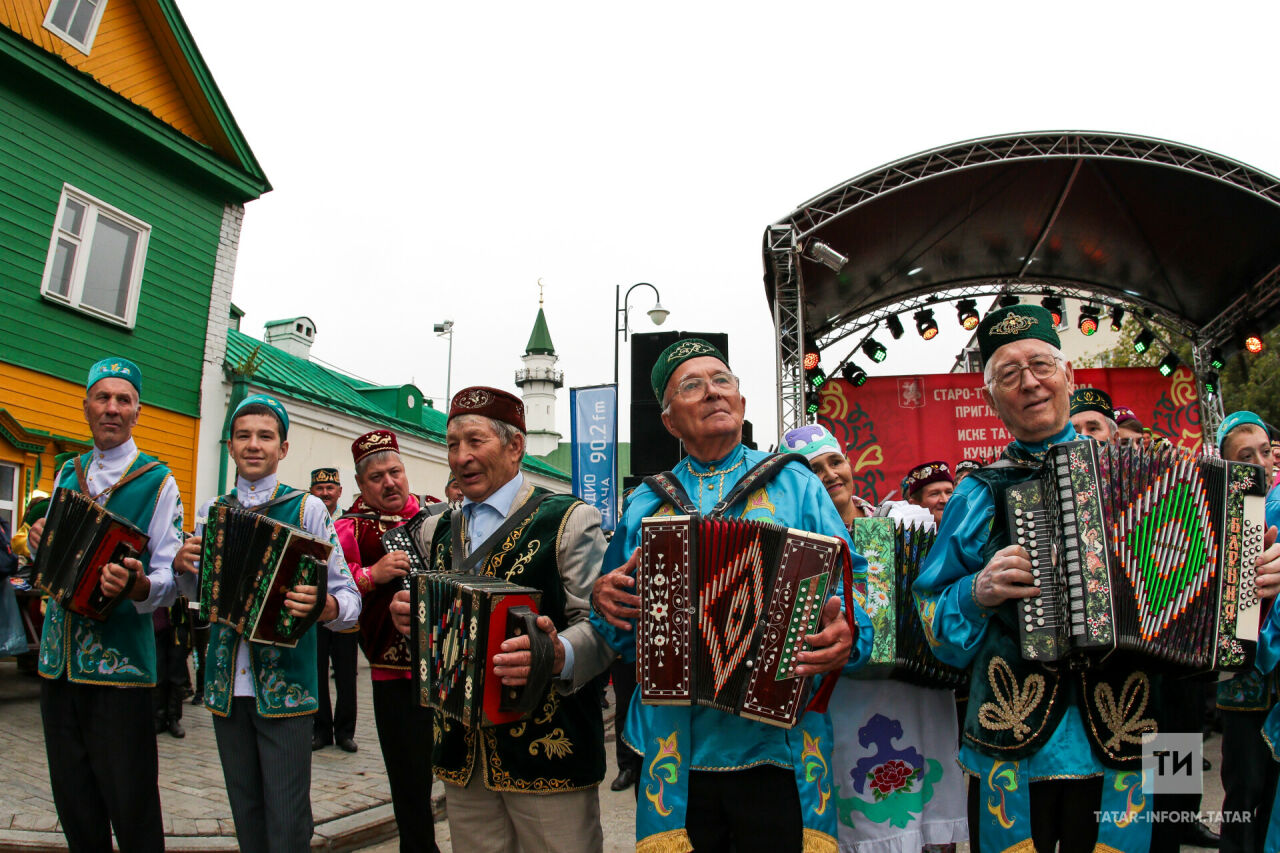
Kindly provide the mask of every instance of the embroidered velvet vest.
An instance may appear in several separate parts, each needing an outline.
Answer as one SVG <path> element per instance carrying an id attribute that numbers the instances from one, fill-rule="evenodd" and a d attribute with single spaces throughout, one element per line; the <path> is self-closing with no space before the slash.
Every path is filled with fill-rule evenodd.
<path id="1" fill-rule="evenodd" d="M 1159 678 L 1142 669 L 1146 662 L 1118 652 L 1085 668 L 1076 668 L 1066 661 L 1050 664 L 1022 659 L 1018 636 L 1019 620 L 1014 599 L 1002 604 L 990 621 L 981 647 L 973 660 L 969 699 L 962 738 L 980 752 L 997 759 L 1016 760 L 1028 757 L 1044 746 L 1058 727 L 1068 704 L 1078 705 L 1094 752 L 1105 765 L 1121 768 L 1140 764 L 1143 734 L 1156 731 L 1155 711 L 1158 706 Z M 1000 550 L 1011 543 L 1006 523 L 1005 488 L 1037 476 L 1037 468 L 1000 463 L 975 471 L 972 475 L 988 486 L 994 498 L 995 511 L 983 557 L 984 566 Z"/>
<path id="2" fill-rule="evenodd" d="M 601 711 L 593 690 L 584 689 L 570 695 L 561 695 L 552 684 L 541 706 L 527 721 L 496 727 L 469 728 L 434 714 L 433 770 L 445 781 L 465 787 L 475 766 L 481 769 L 485 786 L 491 790 L 539 793 L 553 793 L 593 787 L 603 779 L 605 762 Z M 569 512 L 579 501 L 569 495 L 548 495 L 535 511 L 495 546 L 477 574 L 498 577 L 543 591 L 540 612 L 550 617 L 559 632 L 568 626 L 565 614 L 566 597 L 558 565 L 559 539 Z M 433 570 L 448 571 L 452 565 L 451 518 L 453 509 L 441 516 L 432 543 Z M 533 495 L 547 492 L 537 487 Z"/>
<path id="3" fill-rule="evenodd" d="M 152 614 L 139 614 L 133 601 L 125 598 L 103 623 L 68 611 L 48 600 L 42 632 L 38 673 L 47 678 L 60 678 L 65 674 L 70 682 L 127 686 L 153 686 L 156 682 L 156 657 Z M 170 473 L 163 464 L 159 464 L 109 494 L 106 507 L 128 519 L 145 532 L 149 529 L 161 490 Z M 74 466 L 67 464 L 58 481 L 58 487 L 78 490 Z M 123 476 L 153 461 L 153 457 L 140 453 Z M 92 460 L 92 451 L 81 456 L 82 466 L 87 470 Z M 145 571 L 149 571 L 149 550 L 140 557 Z"/>
<path id="4" fill-rule="evenodd" d="M 371 667 L 408 673 L 412 664 L 412 653 L 407 638 L 396 630 L 390 616 L 390 604 L 393 597 L 403 586 L 398 579 L 377 586 L 370 592 L 364 594 L 359 629 L 360 645 Z M 364 518 L 353 518 L 353 530 L 359 549 L 360 566 L 371 567 L 387 553 L 381 542 L 381 534 L 398 525 Z M 358 500 L 349 513 L 372 512 Z"/>
<path id="5" fill-rule="evenodd" d="M 313 713 L 318 709 L 317 635 L 318 625 L 308 630 L 294 648 L 248 642 L 249 656 L 258 713 L 264 717 L 287 717 Z M 226 717 L 230 713 L 234 691 L 237 647 L 241 637 L 229 626 L 214 623 L 210 627 L 205 687 L 205 705 L 215 714 Z M 302 528 L 306 492 L 300 492 L 293 497 L 267 509 L 264 514 L 271 519 Z"/>

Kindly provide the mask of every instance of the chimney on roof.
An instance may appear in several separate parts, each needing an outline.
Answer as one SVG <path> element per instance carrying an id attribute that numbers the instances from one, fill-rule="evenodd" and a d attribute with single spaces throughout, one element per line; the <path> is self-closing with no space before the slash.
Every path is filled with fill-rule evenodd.
<path id="1" fill-rule="evenodd" d="M 266 322 L 264 339 L 266 343 L 297 357 L 309 360 L 309 353 L 315 337 L 315 326 L 310 318 L 303 316 Z"/>

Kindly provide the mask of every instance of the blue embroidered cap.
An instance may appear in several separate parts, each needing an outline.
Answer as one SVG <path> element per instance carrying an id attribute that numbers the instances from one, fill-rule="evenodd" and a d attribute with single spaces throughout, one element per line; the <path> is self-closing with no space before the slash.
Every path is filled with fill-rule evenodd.
<path id="1" fill-rule="evenodd" d="M 141 391 L 141 372 L 137 365 L 127 359 L 116 357 L 108 357 L 97 362 L 89 370 L 85 386 L 87 391 L 97 382 L 106 378 L 119 378 L 131 382 L 140 397 Z"/>
<path id="2" fill-rule="evenodd" d="M 232 425 L 242 411 L 247 407 L 255 404 L 265 406 L 275 414 L 281 425 L 281 440 L 287 440 L 289 425 L 289 419 L 284 406 L 276 399 L 267 395 L 259 394 L 254 394 L 248 396 L 236 406 L 232 416 Z"/>
<path id="3" fill-rule="evenodd" d="M 783 437 L 783 444 L 786 450 L 804 455 L 808 460 L 827 453 L 842 453 L 838 441 L 825 427 L 815 424 L 809 424 L 787 431 Z"/>
<path id="4" fill-rule="evenodd" d="M 1258 415 L 1251 411 L 1241 410 L 1230 414 L 1221 423 L 1217 436 L 1217 446 L 1220 453 L 1228 433 L 1241 426 L 1251 424 L 1257 426 L 1269 434 L 1266 424 Z"/>

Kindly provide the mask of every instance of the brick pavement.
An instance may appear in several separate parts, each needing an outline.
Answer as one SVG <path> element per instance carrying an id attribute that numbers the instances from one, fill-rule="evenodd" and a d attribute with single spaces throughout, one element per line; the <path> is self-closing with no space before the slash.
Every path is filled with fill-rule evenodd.
<path id="1" fill-rule="evenodd" d="M 52 800 L 39 709 L 39 678 L 18 673 L 12 660 L 0 662 L 0 755 L 4 756 L 6 784 L 0 784 L 0 850 L 66 849 Z M 388 786 L 375 730 L 368 672 L 362 661 L 357 678 L 358 693 L 357 754 L 348 754 L 332 746 L 313 753 L 311 797 L 316 830 L 313 848 L 351 849 L 395 833 Z M 187 736 L 180 740 L 163 733 L 157 738 L 160 767 L 159 783 L 167 845 L 174 850 L 235 850 L 234 831 L 208 709 L 185 705 L 183 721 Z"/>

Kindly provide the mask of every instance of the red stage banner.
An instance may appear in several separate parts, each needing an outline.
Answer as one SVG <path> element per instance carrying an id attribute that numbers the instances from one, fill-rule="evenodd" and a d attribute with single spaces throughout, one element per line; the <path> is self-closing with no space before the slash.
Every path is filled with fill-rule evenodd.
<path id="1" fill-rule="evenodd" d="M 923 462 L 942 460 L 953 466 L 962 459 L 993 460 L 1012 439 L 996 415 L 981 398 L 982 373 L 928 375 L 874 377 L 856 388 L 841 378 L 828 381 L 821 390 L 818 420 L 839 439 L 853 468 L 855 493 L 875 504 L 887 498 L 901 499 L 900 482 L 910 469 Z M 1077 386 L 1097 387 L 1109 393 L 1115 405 L 1131 408 L 1145 426 L 1167 437 L 1180 447 L 1198 452 L 1202 437 L 1198 399 L 1193 374 L 1183 366 L 1166 378 L 1153 368 L 1078 369 L 1074 373 Z"/>

